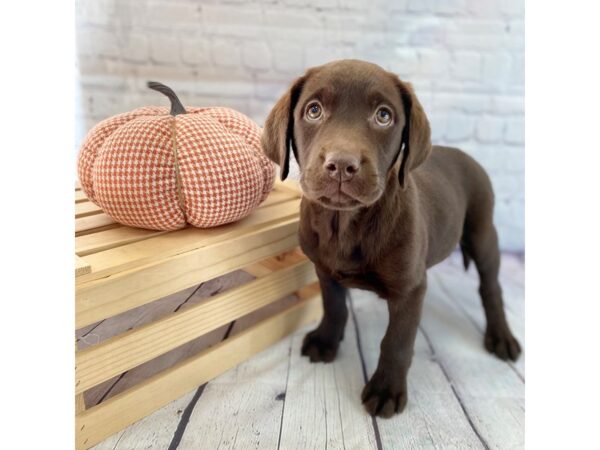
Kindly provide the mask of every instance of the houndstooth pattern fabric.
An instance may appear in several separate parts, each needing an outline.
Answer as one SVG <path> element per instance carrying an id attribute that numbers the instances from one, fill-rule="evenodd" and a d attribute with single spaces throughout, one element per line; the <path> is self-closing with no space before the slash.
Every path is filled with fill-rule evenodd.
<path id="1" fill-rule="evenodd" d="M 275 172 L 274 164 L 264 156 L 260 146 L 260 128 L 242 113 L 226 108 L 187 108 L 187 114 L 171 116 L 168 108 L 146 107 L 110 118 L 100 123 L 89 132 L 82 146 L 79 157 L 78 170 L 82 187 L 89 199 L 98 205 L 116 221 L 126 225 L 157 230 L 177 230 L 188 224 L 198 227 L 211 227 L 239 220 L 246 216 L 266 198 L 273 187 Z M 178 188 L 173 141 L 176 145 L 180 184 Z"/>

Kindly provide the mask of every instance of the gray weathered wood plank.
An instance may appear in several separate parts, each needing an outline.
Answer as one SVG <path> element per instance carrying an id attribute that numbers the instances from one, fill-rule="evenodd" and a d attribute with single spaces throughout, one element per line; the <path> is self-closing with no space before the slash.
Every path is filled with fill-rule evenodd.
<path id="1" fill-rule="evenodd" d="M 522 313 L 524 290 L 524 266 L 523 262 L 517 255 L 507 254 L 503 254 L 501 257 L 499 280 L 503 290 L 509 290 L 509 295 L 507 297 L 506 306 L 508 310 L 514 310 L 515 314 L 525 317 Z M 472 283 L 477 290 L 479 283 L 479 278 L 474 263 L 471 264 L 469 270 L 465 272 L 462 261 L 462 257 L 458 252 L 454 252 L 447 260 L 431 269 L 430 272 L 442 271 L 442 272 L 455 275 L 457 280 L 461 280 Z M 513 299 L 518 299 L 517 303 L 513 305 Z"/>
<path id="2" fill-rule="evenodd" d="M 364 383 L 360 357 L 358 351 L 354 324 L 349 320 L 336 360 L 332 363 L 310 363 L 306 357 L 301 356 L 301 346 L 305 333 L 315 328 L 316 324 L 294 334 L 291 349 L 290 368 L 282 426 L 280 448 L 287 449 L 371 449 L 377 448 L 372 419 L 365 413 L 360 402 L 360 393 Z"/>
<path id="3" fill-rule="evenodd" d="M 285 381 L 287 376 L 291 339 L 288 338 L 208 383 L 201 398 L 195 406 L 178 448 L 197 448 L 198 439 L 202 436 L 210 436 L 201 440 L 207 442 L 208 448 L 275 448 L 278 441 L 284 399 L 281 394 L 285 394 Z M 298 298 L 292 295 L 264 307 L 235 321 L 230 331 L 232 336 L 245 329 L 297 302 Z"/>
<path id="4" fill-rule="evenodd" d="M 182 450 L 194 450 L 199 448 L 216 449 L 277 449 L 283 404 L 283 399 L 281 395 L 285 390 L 291 340 L 287 338 L 270 348 L 256 355 L 208 383 L 193 411 L 178 448 Z"/>
<path id="5" fill-rule="evenodd" d="M 186 407 L 193 398 L 195 391 L 192 391 L 121 431 L 111 436 L 92 448 L 92 450 L 123 450 L 146 449 L 167 449 L 172 440 L 182 414 Z"/>
<path id="6" fill-rule="evenodd" d="M 435 278 L 439 285 L 455 304 L 475 325 L 480 332 L 482 342 L 485 331 L 486 323 L 483 307 L 478 292 L 479 281 L 476 274 L 472 272 L 468 274 L 459 272 L 449 269 L 448 265 L 442 264 L 429 271 L 430 279 Z M 501 282 L 507 319 L 512 331 L 524 350 L 525 327 L 524 316 L 524 289 L 513 282 L 511 277 L 505 275 Z M 524 351 L 518 361 L 510 363 L 523 379 L 525 375 L 525 356 Z"/>
<path id="7" fill-rule="evenodd" d="M 524 383 L 516 372 L 506 363 L 487 353 L 483 347 L 481 333 L 475 326 L 446 294 L 435 277 L 430 277 L 427 296 L 425 303 L 421 327 L 432 348 L 434 354 L 450 380 L 465 411 L 478 433 L 489 448 L 495 449 L 516 448 L 524 448 Z"/>

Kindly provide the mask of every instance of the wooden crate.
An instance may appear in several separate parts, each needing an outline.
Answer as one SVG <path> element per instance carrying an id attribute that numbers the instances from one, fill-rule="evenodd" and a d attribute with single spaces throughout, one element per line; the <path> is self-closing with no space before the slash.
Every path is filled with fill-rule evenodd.
<path id="1" fill-rule="evenodd" d="M 296 183 L 277 183 L 267 200 L 251 215 L 237 223 L 204 230 L 190 227 L 174 232 L 157 232 L 119 225 L 88 200 L 78 185 L 75 193 L 76 249 L 75 264 L 76 286 L 76 331 L 206 281 L 242 268 L 257 278 L 219 294 L 204 302 L 170 314 L 85 348 L 76 350 L 76 448 L 88 448 L 238 364 L 252 355 L 266 348 L 322 314 L 319 291 L 314 267 L 298 249 L 299 206 L 301 194 Z M 300 297 L 296 303 L 209 348 L 202 351 L 92 407 L 85 408 L 84 392 L 176 348 L 293 293 Z"/>

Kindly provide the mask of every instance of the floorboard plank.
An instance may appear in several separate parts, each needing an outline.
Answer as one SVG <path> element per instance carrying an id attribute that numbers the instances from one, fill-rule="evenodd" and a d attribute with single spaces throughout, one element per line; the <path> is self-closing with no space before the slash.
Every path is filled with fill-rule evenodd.
<path id="1" fill-rule="evenodd" d="M 524 447 L 524 383 L 517 373 L 508 364 L 489 354 L 484 350 L 480 331 L 475 326 L 446 294 L 435 277 L 430 277 L 427 296 L 425 302 L 421 328 L 432 347 L 432 351 L 448 377 L 468 416 L 488 447 L 494 449 L 517 449 Z"/>
<path id="2" fill-rule="evenodd" d="M 167 449 L 172 439 L 184 409 L 188 405 L 195 393 L 194 390 L 167 405 L 141 420 L 108 438 L 92 448 L 92 450 L 118 450 L 151 449 Z"/>
<path id="3" fill-rule="evenodd" d="M 360 402 L 360 393 L 364 384 L 360 358 L 357 346 L 354 324 L 349 320 L 341 345 L 334 363 L 310 363 L 308 358 L 301 356 L 301 346 L 305 333 L 314 328 L 316 324 L 293 334 L 289 377 L 286 395 L 286 405 L 283 418 L 280 449 L 318 449 L 322 448 L 343 449 L 377 449 L 376 439 L 371 418 L 364 411 Z"/>
<path id="4" fill-rule="evenodd" d="M 509 291 L 506 304 L 507 309 L 515 309 L 514 313 L 523 315 L 520 308 L 523 306 L 524 288 L 524 266 L 522 261 L 518 256 L 509 254 L 501 254 L 501 260 L 499 278 L 500 283 L 504 291 Z M 476 293 L 479 285 L 479 280 L 475 265 L 472 263 L 466 272 L 463 266 L 462 257 L 459 253 L 455 252 L 446 260 L 433 268 L 429 271 L 442 271 L 445 273 L 452 274 L 457 277 L 457 280 L 464 280 L 470 282 L 474 287 L 475 285 Z M 511 301 L 517 299 L 516 305 Z"/>
<path id="5" fill-rule="evenodd" d="M 448 296 L 464 314 L 473 322 L 480 333 L 482 342 L 485 331 L 486 323 L 483 307 L 478 292 L 479 281 L 475 273 L 468 274 L 456 272 L 444 263 L 429 271 L 430 280 L 433 276 Z M 511 276 L 506 273 L 502 285 L 506 316 L 512 331 L 521 344 L 522 350 L 525 348 L 524 291 L 518 284 L 511 282 Z M 516 362 L 511 364 L 524 380 L 525 374 L 525 351 Z"/>
<path id="6" fill-rule="evenodd" d="M 199 448 L 216 449 L 273 449 L 277 447 L 283 403 L 281 395 L 285 389 L 291 340 L 287 338 L 269 349 L 258 354 L 208 383 L 200 399 L 194 409 L 179 445 L 178 450 L 194 450 Z"/>
<path id="7" fill-rule="evenodd" d="M 409 389 L 407 406 L 403 413 L 390 419 L 377 419 L 383 449 L 408 448 L 417 448 L 421 449 L 432 448 L 484 448 L 465 416 L 457 399 L 443 371 L 433 356 L 427 342 L 422 334 L 418 333 L 415 345 L 415 354 L 408 378 Z M 370 292 L 351 290 L 353 308 L 360 332 L 360 340 L 368 376 L 372 374 L 376 368 L 379 355 L 379 346 L 388 322 L 388 313 L 386 303 Z M 358 394 L 354 401 L 360 405 L 360 398 Z"/>

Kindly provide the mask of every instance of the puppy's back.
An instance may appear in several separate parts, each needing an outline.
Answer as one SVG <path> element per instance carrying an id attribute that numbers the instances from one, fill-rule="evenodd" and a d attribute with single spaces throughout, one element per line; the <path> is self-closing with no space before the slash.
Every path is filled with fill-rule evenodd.
<path id="1" fill-rule="evenodd" d="M 470 200 L 469 204 L 474 201 L 480 203 L 493 203 L 493 188 L 489 177 L 484 168 L 472 157 L 463 151 L 457 148 L 441 146 L 433 146 L 432 153 L 426 162 L 416 171 L 420 172 L 421 177 L 433 178 L 437 184 L 444 183 L 440 187 L 444 190 L 454 190 L 459 189 L 460 193 Z"/>

